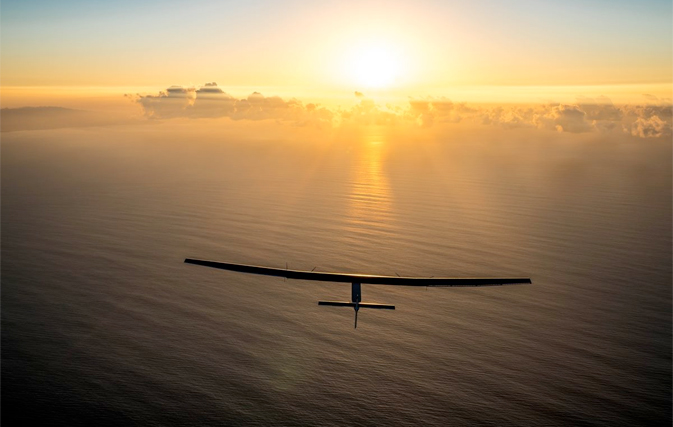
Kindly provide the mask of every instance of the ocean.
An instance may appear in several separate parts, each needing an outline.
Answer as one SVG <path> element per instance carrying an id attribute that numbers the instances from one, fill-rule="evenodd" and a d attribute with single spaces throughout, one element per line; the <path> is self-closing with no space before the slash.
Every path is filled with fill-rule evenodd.
<path id="1" fill-rule="evenodd" d="M 293 139 L 290 133 L 254 137 L 184 123 L 2 133 L 2 420 L 5 425 L 285 425 L 459 425 L 671 425 L 672 266 L 671 261 L 671 139 L 641 139 L 590 134 L 575 135 L 524 129 L 492 132 L 467 129 L 421 137 L 378 128 Z M 295 269 L 409 276 L 531 276 L 533 285 L 475 288 L 414 288 L 362 285 L 363 301 L 394 304 L 397 310 L 361 310 L 354 330 L 352 309 L 317 306 L 317 300 L 348 300 L 349 284 L 295 281 L 216 270 L 182 263 L 186 257 Z"/>

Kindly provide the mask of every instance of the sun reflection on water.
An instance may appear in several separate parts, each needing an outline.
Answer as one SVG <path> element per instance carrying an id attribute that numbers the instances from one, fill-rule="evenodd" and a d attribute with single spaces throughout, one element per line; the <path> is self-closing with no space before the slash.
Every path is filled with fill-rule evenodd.
<path id="1" fill-rule="evenodd" d="M 388 179 L 384 170 L 384 160 L 387 148 L 385 141 L 385 137 L 377 133 L 369 133 L 358 146 L 353 159 L 350 182 L 350 192 L 348 196 L 347 225 L 345 230 L 372 237 L 377 235 L 390 233 L 393 227 L 393 218 L 391 202 L 391 193 Z"/>

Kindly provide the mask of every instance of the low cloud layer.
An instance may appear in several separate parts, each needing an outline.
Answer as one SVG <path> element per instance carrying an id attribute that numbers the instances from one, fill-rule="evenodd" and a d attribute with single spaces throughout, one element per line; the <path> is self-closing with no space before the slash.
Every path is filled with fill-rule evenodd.
<path id="1" fill-rule="evenodd" d="M 234 120 L 269 120 L 290 121 L 300 125 L 331 125 L 333 118 L 333 113 L 325 108 L 310 103 L 305 105 L 296 99 L 284 100 L 277 96 L 266 97 L 258 92 L 254 92 L 246 98 L 238 99 L 224 92 L 216 83 L 212 82 L 197 89 L 173 86 L 157 95 L 126 95 L 136 102 L 141 105 L 145 116 L 152 119 L 166 119 L 178 117 L 197 118 L 218 118 L 227 117 Z"/>
<path id="2" fill-rule="evenodd" d="M 174 86 L 156 95 L 127 95 L 142 108 L 144 116 L 151 119 L 168 119 L 177 117 L 196 118 L 229 118 L 233 120 L 275 120 L 301 126 L 336 127 L 348 124 L 363 125 L 412 125 L 427 128 L 443 124 L 462 123 L 475 123 L 508 129 L 527 127 L 559 132 L 579 133 L 594 132 L 619 132 L 645 138 L 671 135 L 672 112 L 670 102 L 665 102 L 651 95 L 643 95 L 644 105 L 615 106 L 607 97 L 590 98 L 580 97 L 575 104 L 550 104 L 530 106 L 505 105 L 488 107 L 456 103 L 444 97 L 410 98 L 406 106 L 380 105 L 360 92 L 354 92 L 354 105 L 349 108 L 330 109 L 314 104 L 305 104 L 296 99 L 285 100 L 276 96 L 267 97 L 257 92 L 245 98 L 236 98 L 224 92 L 216 83 L 212 82 L 198 88 L 189 88 Z"/>

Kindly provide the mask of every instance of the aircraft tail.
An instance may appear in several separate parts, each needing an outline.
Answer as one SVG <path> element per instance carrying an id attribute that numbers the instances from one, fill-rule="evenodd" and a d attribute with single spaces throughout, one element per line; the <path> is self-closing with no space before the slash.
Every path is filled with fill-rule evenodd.
<path id="1" fill-rule="evenodd" d="M 357 328 L 357 317 L 359 308 L 389 309 L 394 310 L 395 306 L 394 305 L 371 303 L 364 303 L 358 302 L 358 303 L 342 301 L 319 301 L 318 305 L 334 306 L 345 307 L 350 307 L 354 308 L 355 314 L 355 320 L 354 327 Z"/>
<path id="2" fill-rule="evenodd" d="M 356 303 L 343 301 L 319 301 L 317 305 L 333 306 L 356 307 Z M 396 306 L 392 305 L 373 303 L 358 303 L 359 308 L 363 308 L 386 309 L 390 309 L 394 310 Z"/>

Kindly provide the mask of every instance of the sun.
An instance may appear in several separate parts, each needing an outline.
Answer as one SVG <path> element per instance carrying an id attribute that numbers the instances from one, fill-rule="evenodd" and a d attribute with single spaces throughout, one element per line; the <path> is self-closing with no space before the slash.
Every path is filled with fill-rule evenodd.
<path id="1" fill-rule="evenodd" d="M 394 45 L 377 42 L 359 44 L 353 49 L 347 61 L 347 69 L 351 81 L 363 87 L 370 88 L 382 88 L 392 86 L 402 74 L 402 65 L 401 56 Z"/>

